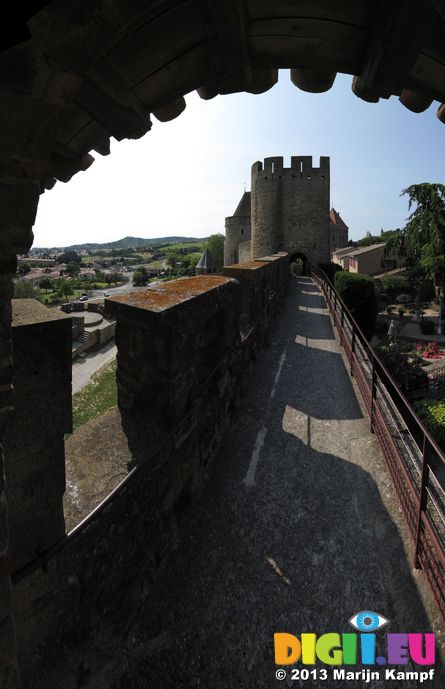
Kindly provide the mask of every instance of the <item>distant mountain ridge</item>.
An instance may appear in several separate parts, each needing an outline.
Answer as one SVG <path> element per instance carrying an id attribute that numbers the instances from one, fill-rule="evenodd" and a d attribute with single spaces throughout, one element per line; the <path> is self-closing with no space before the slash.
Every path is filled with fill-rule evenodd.
<path id="1" fill-rule="evenodd" d="M 142 238 L 128 236 L 122 239 L 106 243 L 88 243 L 57 247 L 32 247 L 35 249 L 49 249 L 54 250 L 58 249 L 79 251 L 93 249 L 108 249 L 139 248 L 143 246 L 155 246 L 168 243 L 188 243 L 201 242 L 204 238 L 198 238 L 178 236 L 172 236 L 156 238 Z"/>

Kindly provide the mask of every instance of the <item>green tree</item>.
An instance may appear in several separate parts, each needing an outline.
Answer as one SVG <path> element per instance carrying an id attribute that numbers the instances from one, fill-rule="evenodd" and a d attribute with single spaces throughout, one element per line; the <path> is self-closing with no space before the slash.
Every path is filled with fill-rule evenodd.
<path id="1" fill-rule="evenodd" d="M 387 246 L 396 247 L 398 252 L 405 256 L 407 265 L 414 273 L 427 278 L 431 278 L 439 292 L 441 317 L 439 324 L 439 335 L 441 331 L 445 286 L 445 185 L 438 183 L 422 183 L 411 185 L 402 191 L 400 195 L 407 195 L 409 199 L 408 209 L 415 205 L 413 212 L 409 215 L 407 224 L 390 239 Z"/>
<path id="2" fill-rule="evenodd" d="M 14 285 L 14 292 L 13 297 L 14 299 L 27 298 L 33 298 L 41 301 L 42 297 L 39 289 L 34 287 L 30 282 L 19 282 Z"/>
<path id="3" fill-rule="evenodd" d="M 206 247 L 210 252 L 215 262 L 219 266 L 223 266 L 224 262 L 224 243 L 225 239 L 223 235 L 219 233 L 210 236 L 207 240 Z"/>
<path id="4" fill-rule="evenodd" d="M 53 288 L 53 284 L 51 280 L 47 277 L 43 277 L 39 282 L 39 286 L 40 288 L 45 290 L 46 291 Z"/>
<path id="5" fill-rule="evenodd" d="M 72 250 L 70 250 L 60 255 L 57 260 L 58 263 L 67 263 L 65 264 L 73 263 L 80 264 L 81 262 L 81 256 L 76 252 Z"/>
<path id="6" fill-rule="evenodd" d="M 166 262 L 169 267 L 171 273 L 175 272 L 178 265 L 180 261 L 179 256 L 175 253 L 171 252 L 167 255 Z"/>
<path id="7" fill-rule="evenodd" d="M 27 274 L 31 271 L 31 266 L 30 264 L 25 262 L 20 265 L 18 269 L 18 273 L 23 276 Z"/>
<path id="8" fill-rule="evenodd" d="M 196 270 L 196 266 L 199 260 L 199 256 L 195 254 L 189 254 L 182 257 L 181 265 L 177 273 L 178 276 L 191 276 L 195 275 Z"/>
<path id="9" fill-rule="evenodd" d="M 58 291 L 58 295 L 62 297 L 66 297 L 72 295 L 73 293 L 73 289 L 71 285 L 68 281 L 62 281 L 59 285 Z"/>
<path id="10" fill-rule="evenodd" d="M 133 284 L 136 286 L 144 286 L 147 284 L 149 277 L 148 273 L 145 267 L 141 266 L 134 272 L 133 277 Z"/>
<path id="11" fill-rule="evenodd" d="M 80 272 L 80 268 L 79 264 L 74 262 L 71 262 L 67 264 L 66 270 L 67 274 L 72 275 L 76 275 Z"/>

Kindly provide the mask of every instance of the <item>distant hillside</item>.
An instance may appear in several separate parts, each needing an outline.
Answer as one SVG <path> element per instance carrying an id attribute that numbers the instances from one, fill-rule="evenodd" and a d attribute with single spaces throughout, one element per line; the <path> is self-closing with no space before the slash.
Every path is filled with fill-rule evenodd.
<path id="1" fill-rule="evenodd" d="M 128 236 L 122 239 L 106 243 L 89 243 L 58 247 L 33 247 L 37 250 L 48 249 L 55 251 L 58 249 L 79 251 L 83 250 L 98 249 L 116 249 L 139 248 L 145 246 L 155 246 L 170 243 L 195 243 L 203 241 L 203 238 L 196 238 L 177 236 L 172 236 L 157 238 L 141 238 Z"/>

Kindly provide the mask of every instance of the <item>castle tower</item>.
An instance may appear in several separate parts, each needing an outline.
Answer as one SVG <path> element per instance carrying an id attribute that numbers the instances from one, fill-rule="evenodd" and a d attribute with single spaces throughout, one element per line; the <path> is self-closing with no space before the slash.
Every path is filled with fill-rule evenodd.
<path id="1" fill-rule="evenodd" d="M 225 218 L 225 224 L 224 263 L 225 266 L 234 264 L 244 260 L 250 260 L 251 218 L 251 193 L 245 191 L 233 215 Z"/>
<path id="2" fill-rule="evenodd" d="M 330 261 L 330 157 L 320 157 L 320 167 L 313 167 L 311 156 L 292 156 L 290 168 L 283 168 L 283 157 L 265 158 L 264 165 L 259 161 L 252 165 L 251 194 L 251 258 L 257 258 L 281 251 L 287 251 L 291 257 L 297 255 L 315 264 Z"/>

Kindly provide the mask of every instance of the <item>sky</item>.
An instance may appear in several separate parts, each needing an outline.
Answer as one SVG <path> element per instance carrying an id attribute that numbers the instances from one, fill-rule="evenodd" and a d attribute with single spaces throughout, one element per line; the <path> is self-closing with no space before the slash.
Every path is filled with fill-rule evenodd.
<path id="1" fill-rule="evenodd" d="M 358 239 L 366 234 L 404 226 L 408 215 L 407 197 L 399 193 L 409 185 L 424 182 L 445 182 L 445 127 L 435 115 L 436 102 L 424 113 L 414 114 L 403 107 L 396 96 L 371 105 L 352 94 L 350 75 L 338 75 L 331 90 L 323 94 L 308 94 L 292 85 L 288 71 L 281 70 L 278 84 L 262 95 L 235 94 L 204 101 L 194 92 L 186 96 L 187 108 L 176 120 L 162 124 L 152 117 L 152 130 L 139 140 L 111 141 L 111 155 L 103 157 L 93 151 L 95 161 L 88 171 L 77 173 L 68 184 L 58 182 L 53 189 L 42 194 L 34 230 L 34 247 L 65 246 L 78 243 L 115 241 L 128 235 L 147 238 L 175 235 L 201 237 L 224 231 L 224 218 L 233 214 L 244 189 L 250 190 L 250 171 L 252 163 L 270 156 L 283 156 L 285 167 L 290 166 L 290 155 L 311 155 L 316 167 L 320 156 L 331 156 L 331 202 L 348 225 L 350 238 Z"/>

